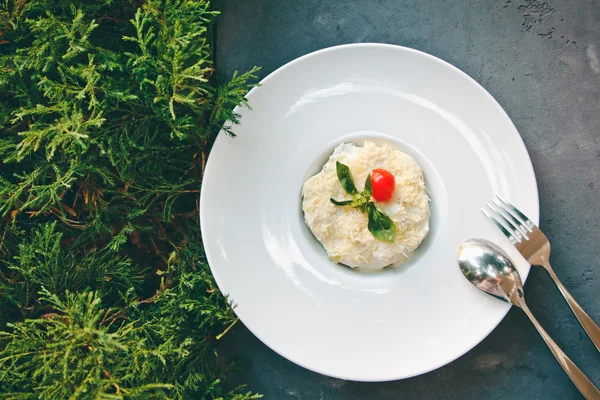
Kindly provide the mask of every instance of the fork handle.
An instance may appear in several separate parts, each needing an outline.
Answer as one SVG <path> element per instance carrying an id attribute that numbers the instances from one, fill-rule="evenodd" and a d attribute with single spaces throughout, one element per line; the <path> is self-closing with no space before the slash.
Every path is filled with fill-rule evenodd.
<path id="1" fill-rule="evenodd" d="M 562 283 L 557 276 L 550 265 L 549 261 L 544 258 L 543 261 L 543 265 L 550 275 L 556 285 L 580 323 L 598 350 L 600 351 L 600 329 L 587 313 L 582 308 Z"/>
<path id="2" fill-rule="evenodd" d="M 518 304 L 527 315 L 563 369 L 584 397 L 588 400 L 600 400 L 600 391 L 594 385 L 553 340 L 543 328 L 531 312 L 525 302 L 523 298 L 519 296 L 517 299 Z"/>

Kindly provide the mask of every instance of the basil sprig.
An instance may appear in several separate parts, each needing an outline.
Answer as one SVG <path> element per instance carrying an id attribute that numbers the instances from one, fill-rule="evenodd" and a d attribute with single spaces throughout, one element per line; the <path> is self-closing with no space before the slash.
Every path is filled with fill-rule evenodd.
<path id="1" fill-rule="evenodd" d="M 370 175 L 367 175 L 363 192 L 358 192 L 354 183 L 353 177 L 350 171 L 349 167 L 339 162 L 336 162 L 336 170 L 339 182 L 344 190 L 349 194 L 353 196 L 353 200 L 338 201 L 332 198 L 329 200 L 334 204 L 338 206 L 351 206 L 360 210 L 368 214 L 368 229 L 376 239 L 388 242 L 394 242 L 396 237 L 396 228 L 394 223 L 386 214 L 379 210 L 371 200 L 372 192 L 372 185 Z"/>

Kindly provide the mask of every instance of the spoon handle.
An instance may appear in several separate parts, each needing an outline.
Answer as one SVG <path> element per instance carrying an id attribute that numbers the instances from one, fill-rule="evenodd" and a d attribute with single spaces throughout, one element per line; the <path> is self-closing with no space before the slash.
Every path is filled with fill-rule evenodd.
<path id="1" fill-rule="evenodd" d="M 543 259 L 543 265 L 548 272 L 573 312 L 592 341 L 598 350 L 600 350 L 600 329 L 591 318 L 583 309 L 573 297 L 563 284 L 561 282 L 550 265 L 547 259 Z"/>
<path id="2" fill-rule="evenodd" d="M 600 400 L 600 392 L 594 385 L 572 361 L 559 347 L 542 327 L 530 311 L 522 297 L 518 297 L 517 300 L 520 306 L 527 315 L 555 357 L 566 373 L 584 397 L 588 400 Z"/>

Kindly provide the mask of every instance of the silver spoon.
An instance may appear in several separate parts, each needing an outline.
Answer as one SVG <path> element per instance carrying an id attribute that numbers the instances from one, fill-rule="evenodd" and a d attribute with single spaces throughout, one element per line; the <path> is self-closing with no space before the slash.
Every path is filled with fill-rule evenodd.
<path id="1" fill-rule="evenodd" d="M 535 318 L 525 303 L 522 283 L 519 273 L 514 267 L 508 255 L 498 246 L 486 240 L 480 239 L 470 239 L 461 244 L 458 250 L 457 257 L 460 268 L 465 277 L 474 285 L 481 290 L 499 299 L 520 307 L 527 315 L 559 363 L 572 381 L 586 399 L 600 399 L 600 392 L 594 385 L 550 337 Z"/>

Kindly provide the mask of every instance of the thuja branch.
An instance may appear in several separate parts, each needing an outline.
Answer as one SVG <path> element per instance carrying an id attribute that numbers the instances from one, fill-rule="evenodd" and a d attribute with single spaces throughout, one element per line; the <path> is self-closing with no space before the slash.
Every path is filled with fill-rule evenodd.
<path id="1" fill-rule="evenodd" d="M 231 110 L 246 103 L 244 95 L 255 83 L 257 69 L 221 81 L 215 76 L 211 31 L 217 15 L 207 0 L 84 1 L 58 0 L 2 1 L 0 13 L 0 302 L 0 398 L 234 398 L 240 400 L 258 397 L 240 387 L 226 386 L 228 368 L 216 367 L 214 340 L 229 331 L 237 321 L 228 300 L 217 291 L 205 258 L 197 215 L 198 196 L 208 152 L 221 127 L 229 133 L 240 117 Z"/>

